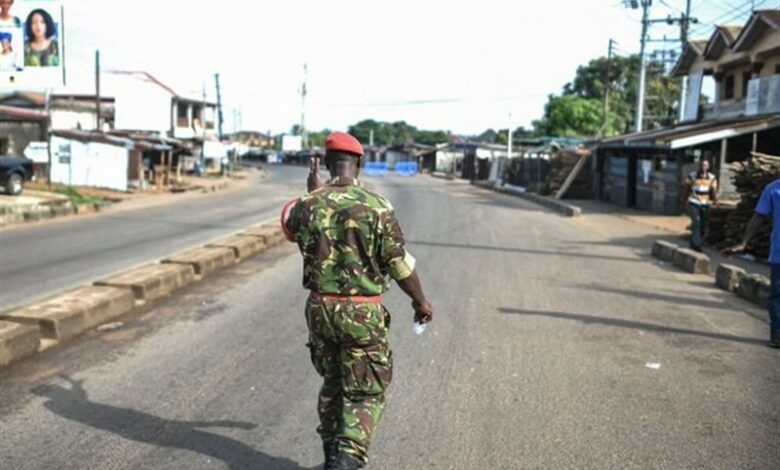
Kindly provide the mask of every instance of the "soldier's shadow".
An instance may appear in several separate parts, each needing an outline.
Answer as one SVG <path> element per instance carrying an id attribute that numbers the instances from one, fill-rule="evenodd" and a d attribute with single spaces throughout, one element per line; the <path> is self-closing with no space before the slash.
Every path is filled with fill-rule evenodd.
<path id="1" fill-rule="evenodd" d="M 208 422 L 169 420 L 139 411 L 90 401 L 82 382 L 62 377 L 70 383 L 70 388 L 54 385 L 43 385 L 33 388 L 32 393 L 48 399 L 43 405 L 57 415 L 70 420 L 112 433 L 127 439 L 156 446 L 188 450 L 224 462 L 230 470 L 258 469 L 281 470 L 309 470 L 288 459 L 275 457 L 263 453 L 242 442 L 217 434 L 204 431 L 197 428 L 217 427 L 250 430 L 257 426 L 251 423 L 236 421 L 212 421 Z"/>

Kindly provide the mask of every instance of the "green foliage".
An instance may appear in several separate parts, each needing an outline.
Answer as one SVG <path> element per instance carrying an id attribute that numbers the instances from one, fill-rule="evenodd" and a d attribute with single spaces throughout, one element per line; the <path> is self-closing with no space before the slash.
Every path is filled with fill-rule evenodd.
<path id="1" fill-rule="evenodd" d="M 578 68 L 574 80 L 563 87 L 562 96 L 549 95 L 543 118 L 533 123 L 537 132 L 548 135 L 595 136 L 604 123 L 603 104 L 606 83 L 609 83 L 609 112 L 608 121 L 604 131 L 605 137 L 630 131 L 633 127 L 638 88 L 639 62 L 638 54 L 626 57 L 598 58 Z M 647 70 L 646 83 L 645 128 L 659 127 L 672 124 L 676 113 L 675 108 L 680 89 L 678 80 L 667 77 L 662 65 L 656 62 L 649 62 Z"/>
<path id="2" fill-rule="evenodd" d="M 389 145 L 411 143 L 415 142 L 426 145 L 434 145 L 440 143 L 447 142 L 450 136 L 449 132 L 441 130 L 420 130 L 404 121 L 390 122 L 377 121 L 372 119 L 365 119 L 349 127 L 348 132 L 353 135 L 366 145 L 371 141 L 371 132 L 373 129 L 373 140 L 375 145 Z"/>
<path id="3" fill-rule="evenodd" d="M 99 197 L 84 195 L 80 193 L 74 188 L 69 186 L 59 187 L 54 189 L 53 192 L 66 196 L 70 201 L 73 205 L 96 204 L 103 203 L 104 199 Z"/>
<path id="4" fill-rule="evenodd" d="M 537 124 L 537 128 L 541 134 L 565 137 L 571 137 L 596 134 L 603 123 L 603 113 L 602 104 L 599 100 L 572 95 L 565 95 L 558 97 L 550 96 L 545 107 L 545 112 L 543 120 Z"/>

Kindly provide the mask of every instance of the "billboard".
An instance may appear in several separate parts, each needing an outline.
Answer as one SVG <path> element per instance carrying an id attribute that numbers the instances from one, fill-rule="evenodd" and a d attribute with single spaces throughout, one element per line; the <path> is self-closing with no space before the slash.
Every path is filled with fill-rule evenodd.
<path id="1" fill-rule="evenodd" d="M 64 46 L 63 10 L 61 0 L 0 0 L 0 87 L 5 89 L 12 88 L 30 89 L 51 88 L 63 85 Z"/>

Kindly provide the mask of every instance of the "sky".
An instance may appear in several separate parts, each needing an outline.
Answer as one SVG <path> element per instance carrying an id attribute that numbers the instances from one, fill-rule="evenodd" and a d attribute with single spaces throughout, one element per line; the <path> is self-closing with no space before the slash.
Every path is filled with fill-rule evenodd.
<path id="1" fill-rule="evenodd" d="M 609 38 L 617 40 L 620 55 L 638 52 L 642 10 L 632 10 L 617 0 L 480 1 L 398 0 L 381 2 L 369 0 L 286 0 L 205 2 L 174 0 L 65 0 L 67 88 L 90 91 L 95 50 L 100 48 L 102 69 L 147 71 L 181 94 L 201 96 L 203 88 L 214 99 L 214 73 L 220 73 L 226 132 L 236 129 L 285 132 L 302 119 L 300 91 L 304 64 L 308 66 L 306 127 L 310 129 L 342 129 L 362 119 L 403 120 L 422 129 L 444 129 L 460 134 L 478 134 L 488 128 L 528 126 L 542 115 L 548 94 L 559 92 L 574 76 L 577 66 L 606 53 Z M 708 38 L 714 23 L 744 23 L 752 6 L 768 8 L 777 0 L 692 0 L 692 15 L 701 21 L 692 29 L 692 38 Z M 680 15 L 686 0 L 653 0 L 650 12 L 651 19 Z M 678 38 L 680 27 L 654 24 L 649 32 L 651 38 Z M 663 43 L 651 43 L 651 48 L 663 48 Z"/>

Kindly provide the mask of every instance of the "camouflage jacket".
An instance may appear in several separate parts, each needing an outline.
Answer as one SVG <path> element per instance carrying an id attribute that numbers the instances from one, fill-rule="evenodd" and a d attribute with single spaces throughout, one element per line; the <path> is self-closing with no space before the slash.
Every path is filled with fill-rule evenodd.
<path id="1" fill-rule="evenodd" d="M 363 188 L 357 179 L 337 177 L 328 182 L 324 187 L 301 197 L 292 208 L 285 226 L 294 236 L 304 259 L 303 287 L 323 294 L 344 295 L 379 295 L 389 288 L 389 277 L 399 281 L 409 277 L 414 269 L 414 258 L 406 252 L 404 237 L 391 205 L 386 199 Z"/>

